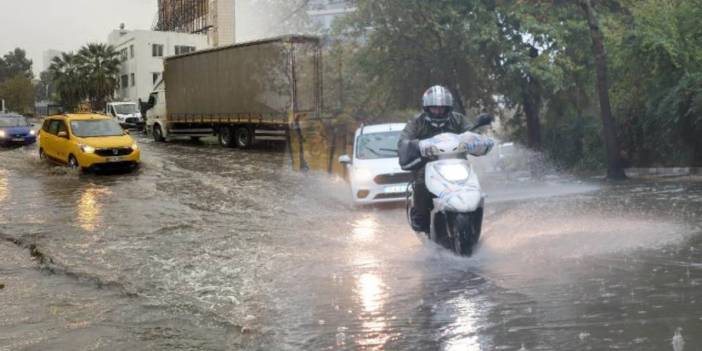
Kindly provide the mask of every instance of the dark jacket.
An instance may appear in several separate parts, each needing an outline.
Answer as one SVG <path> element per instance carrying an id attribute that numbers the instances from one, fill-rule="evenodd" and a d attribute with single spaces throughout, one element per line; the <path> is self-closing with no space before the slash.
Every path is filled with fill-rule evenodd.
<path id="1" fill-rule="evenodd" d="M 451 112 L 448 122 L 441 128 L 437 128 L 431 125 L 425 113 L 420 114 L 408 122 L 399 139 L 398 146 L 399 161 L 403 170 L 413 171 L 415 182 L 424 183 L 424 167 L 427 160 L 422 158 L 419 150 L 418 141 L 430 138 L 439 134 L 448 132 L 458 134 L 468 131 L 473 125 L 464 115 L 455 112 Z"/>

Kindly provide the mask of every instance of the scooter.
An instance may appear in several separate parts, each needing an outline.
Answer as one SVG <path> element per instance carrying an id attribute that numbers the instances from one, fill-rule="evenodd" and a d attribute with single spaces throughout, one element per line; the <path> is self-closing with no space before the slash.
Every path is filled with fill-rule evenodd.
<path id="1" fill-rule="evenodd" d="M 434 195 L 434 208 L 431 213 L 429 239 L 459 255 L 469 256 L 478 242 L 481 232 L 485 194 L 481 190 L 477 175 L 467 158 L 467 154 L 475 156 L 481 156 L 487 154 L 495 143 L 492 139 L 472 132 L 481 127 L 492 123 L 493 119 L 490 115 L 482 115 L 478 120 L 475 126 L 468 132 L 462 134 L 444 133 L 427 139 L 434 149 L 435 159 L 426 163 L 425 174 L 425 183 L 430 193 Z M 412 201 L 413 197 L 411 192 L 408 196 L 408 216 L 413 206 Z"/>

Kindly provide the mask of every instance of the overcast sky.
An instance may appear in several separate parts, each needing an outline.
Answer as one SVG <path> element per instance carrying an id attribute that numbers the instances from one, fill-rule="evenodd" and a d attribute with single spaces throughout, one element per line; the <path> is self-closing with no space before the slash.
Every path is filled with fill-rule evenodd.
<path id="1" fill-rule="evenodd" d="M 43 66 L 43 51 L 49 49 L 54 49 L 62 51 L 74 51 L 84 44 L 90 42 L 106 42 L 108 34 L 113 30 L 118 28 L 120 23 L 125 23 L 127 29 L 150 29 L 157 15 L 157 0 L 0 0 L 0 54 L 3 55 L 17 47 L 25 49 L 33 63 L 33 69 L 36 77 Z"/>

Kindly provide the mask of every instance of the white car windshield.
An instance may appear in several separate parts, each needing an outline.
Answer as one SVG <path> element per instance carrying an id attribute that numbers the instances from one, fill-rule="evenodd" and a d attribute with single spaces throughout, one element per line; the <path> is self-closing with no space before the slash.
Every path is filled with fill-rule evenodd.
<path id="1" fill-rule="evenodd" d="M 137 112 L 137 108 L 135 104 L 122 104 L 118 105 L 113 105 L 114 109 L 117 114 L 133 114 Z"/>
<path id="2" fill-rule="evenodd" d="M 116 136 L 124 135 L 124 132 L 118 123 L 113 120 L 82 120 L 80 121 L 71 121 L 71 128 L 74 135 L 80 137 Z"/>
<path id="3" fill-rule="evenodd" d="M 397 146 L 400 135 L 400 131 L 393 131 L 391 132 L 385 132 L 364 134 L 359 136 L 356 143 L 356 158 L 361 159 L 373 159 L 392 158 L 397 157 Z"/>

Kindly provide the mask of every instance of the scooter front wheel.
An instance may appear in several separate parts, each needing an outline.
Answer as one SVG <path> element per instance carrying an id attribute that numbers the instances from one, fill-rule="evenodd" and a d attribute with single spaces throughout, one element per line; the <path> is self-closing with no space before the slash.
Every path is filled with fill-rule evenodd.
<path id="1" fill-rule="evenodd" d="M 470 256 L 480 237 L 483 212 L 482 208 L 478 208 L 476 211 L 468 213 L 459 213 L 453 214 L 452 222 L 449 226 L 453 242 L 453 249 L 456 254 L 464 256 Z"/>

